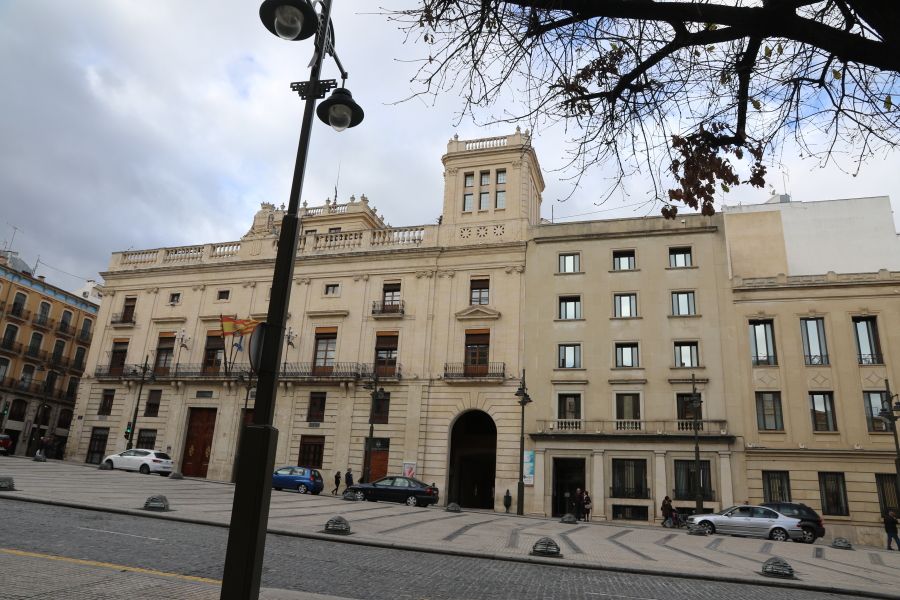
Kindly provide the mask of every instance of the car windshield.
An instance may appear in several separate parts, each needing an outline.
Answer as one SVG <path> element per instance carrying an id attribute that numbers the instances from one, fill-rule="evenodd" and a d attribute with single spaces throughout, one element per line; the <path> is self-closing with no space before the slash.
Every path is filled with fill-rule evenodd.
<path id="1" fill-rule="evenodd" d="M 735 506 L 731 506 L 729 507 L 724 509 L 714 514 L 720 515 L 723 515 L 735 509 L 737 507 Z"/>
<path id="2" fill-rule="evenodd" d="M 160 459 L 167 460 L 171 460 L 171 456 L 166 453 L 162 452 L 155 452 L 156 457 Z"/>

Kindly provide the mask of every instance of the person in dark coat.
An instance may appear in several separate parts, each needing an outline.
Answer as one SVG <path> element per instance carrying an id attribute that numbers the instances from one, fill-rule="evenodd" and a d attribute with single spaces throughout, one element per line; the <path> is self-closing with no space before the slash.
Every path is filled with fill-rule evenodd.
<path id="1" fill-rule="evenodd" d="M 584 490 L 583 498 L 584 520 L 588 523 L 590 520 L 590 515 L 592 507 L 592 501 L 588 491 Z"/>
<path id="2" fill-rule="evenodd" d="M 332 495 L 337 495 L 341 482 L 342 478 L 342 474 L 339 469 L 335 474 L 334 478 L 335 486 L 332 492 Z"/>
<path id="3" fill-rule="evenodd" d="M 891 509 L 883 519 L 885 532 L 887 537 L 887 550 L 893 550 L 892 546 L 892 542 L 896 542 L 897 546 L 897 550 L 900 550 L 900 538 L 898 538 L 898 520 L 894 511 Z"/>
<path id="4" fill-rule="evenodd" d="M 672 503 L 672 501 L 668 495 L 663 500 L 661 506 L 661 513 L 663 517 L 663 526 L 668 527 L 674 525 L 673 517 L 674 509 Z"/>
<path id="5" fill-rule="evenodd" d="M 584 504 L 584 495 L 581 488 L 577 488 L 574 497 L 574 507 L 576 520 L 580 520 L 583 518 Z"/>
<path id="6" fill-rule="evenodd" d="M 345 484 L 347 488 L 351 487 L 353 485 L 354 481 L 352 473 L 352 469 L 348 467 L 344 477 L 345 481 Z"/>

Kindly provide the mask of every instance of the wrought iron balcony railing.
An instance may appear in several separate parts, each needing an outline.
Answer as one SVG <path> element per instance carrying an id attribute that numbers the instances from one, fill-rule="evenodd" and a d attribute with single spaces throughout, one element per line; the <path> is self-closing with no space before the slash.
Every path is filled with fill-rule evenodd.
<path id="1" fill-rule="evenodd" d="M 644 499 L 649 499 L 650 495 L 649 490 L 646 486 L 642 487 L 635 487 L 613 486 L 610 489 L 610 498 Z"/>
<path id="2" fill-rule="evenodd" d="M 396 315 L 400 316 L 404 314 L 405 310 L 404 300 L 395 300 L 393 301 L 373 301 L 372 308 L 372 315 L 377 316 Z"/>
<path id="3" fill-rule="evenodd" d="M 501 379 L 505 378 L 505 362 L 492 362 L 483 364 L 451 363 L 445 363 L 444 368 L 444 379 Z"/>
<path id="4" fill-rule="evenodd" d="M 47 352 L 42 350 L 36 346 L 29 346 L 25 348 L 23 353 L 25 357 L 35 360 L 46 362 L 48 357 Z"/>
<path id="5" fill-rule="evenodd" d="M 22 352 L 22 344 L 10 338 L 4 338 L 0 340 L 0 351 L 12 354 L 18 354 Z"/>
<path id="6" fill-rule="evenodd" d="M 537 421 L 538 434 L 575 434 L 645 436 L 654 435 L 693 436 L 694 421 L 690 419 L 660 420 L 639 420 L 627 419 L 605 420 L 554 419 Z M 698 435 L 707 437 L 712 436 L 728 435 L 727 420 L 698 420 L 699 427 Z"/>
<path id="7" fill-rule="evenodd" d="M 135 323 L 136 316 L 134 312 L 124 312 L 122 313 L 116 313 L 111 316 L 110 323 L 113 325 L 134 325 Z"/>
<path id="8" fill-rule="evenodd" d="M 60 368 L 67 369 L 71 366 L 71 360 L 64 356 L 55 354 L 51 354 L 48 361 L 51 365 L 56 366 Z"/>
<path id="9" fill-rule="evenodd" d="M 805 364 L 809 366 L 829 365 L 829 357 L 827 354 L 813 355 L 808 354 L 804 356 L 805 360 Z"/>
<path id="10" fill-rule="evenodd" d="M 399 363 L 392 365 L 365 363 L 359 363 L 359 377 L 365 379 L 369 379 L 373 378 L 376 372 L 379 379 L 402 379 L 402 365 Z"/>
<path id="11" fill-rule="evenodd" d="M 863 365 L 878 365 L 883 364 L 883 356 L 879 353 L 875 353 L 871 354 L 858 354 L 858 364 Z"/>
<path id="12" fill-rule="evenodd" d="M 77 341 L 84 343 L 89 343 L 91 342 L 93 330 L 87 330 L 87 332 L 83 329 L 78 332 L 77 337 Z"/>
<path id="13" fill-rule="evenodd" d="M 768 356 L 752 356 L 751 358 L 753 366 L 777 366 L 777 357 L 773 355 Z"/>
<path id="14" fill-rule="evenodd" d="M 74 326 L 69 323 L 63 321 L 59 323 L 57 329 L 57 333 L 66 336 L 72 336 L 75 334 L 75 330 Z"/>
<path id="15" fill-rule="evenodd" d="M 14 303 L 11 307 L 7 314 L 11 318 L 17 319 L 23 321 L 28 321 L 31 317 L 31 311 L 25 309 L 23 305 Z"/>
<path id="16" fill-rule="evenodd" d="M 336 362 L 329 364 L 318 364 L 314 362 L 303 362 L 301 363 L 287 363 L 283 368 L 280 377 L 284 379 L 313 379 L 336 380 L 353 380 L 360 378 L 360 364 L 353 362 Z"/>
<path id="17" fill-rule="evenodd" d="M 48 330 L 53 328 L 55 324 L 55 320 L 51 319 L 46 315 L 39 313 L 33 316 L 31 321 L 33 326 L 43 329 Z"/>
<path id="18" fill-rule="evenodd" d="M 696 497 L 696 493 L 693 489 L 687 488 L 679 488 L 677 487 L 673 489 L 673 498 L 676 500 L 694 500 Z M 715 491 L 704 487 L 702 494 L 703 500 L 708 501 L 715 501 Z"/>

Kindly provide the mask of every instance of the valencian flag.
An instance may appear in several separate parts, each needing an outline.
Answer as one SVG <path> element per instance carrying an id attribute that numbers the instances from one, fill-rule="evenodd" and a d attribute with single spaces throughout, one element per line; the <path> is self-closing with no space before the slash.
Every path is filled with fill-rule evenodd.
<path id="1" fill-rule="evenodd" d="M 222 336 L 236 335 L 241 336 L 250 334 L 260 322 L 253 319 L 240 319 L 230 316 L 220 316 Z"/>

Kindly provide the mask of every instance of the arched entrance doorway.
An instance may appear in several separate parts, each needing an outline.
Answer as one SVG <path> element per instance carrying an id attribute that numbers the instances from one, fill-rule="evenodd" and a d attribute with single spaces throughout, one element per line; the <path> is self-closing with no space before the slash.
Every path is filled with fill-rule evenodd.
<path id="1" fill-rule="evenodd" d="M 497 430 L 493 420 L 487 413 L 479 410 L 472 410 L 461 415 L 452 426 L 447 497 L 449 502 L 457 502 L 461 507 L 493 509 L 494 505 L 494 485 L 495 479 Z"/>

